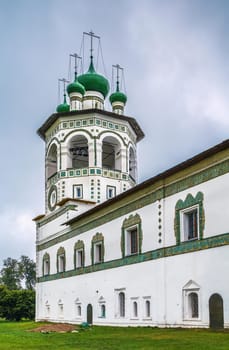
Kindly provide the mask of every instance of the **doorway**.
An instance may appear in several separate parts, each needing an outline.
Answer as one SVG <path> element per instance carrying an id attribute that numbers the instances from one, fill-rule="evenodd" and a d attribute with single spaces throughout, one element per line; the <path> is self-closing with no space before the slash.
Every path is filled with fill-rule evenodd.
<path id="1" fill-rule="evenodd" d="M 223 304 L 223 300 L 221 296 L 218 294 L 216 293 L 212 295 L 209 300 L 209 317 L 210 325 L 209 323 L 210 328 L 218 329 L 219 328 L 224 328 L 224 317 Z"/>
<path id="2" fill-rule="evenodd" d="M 91 325 L 93 324 L 93 309 L 91 304 L 88 304 L 87 307 L 87 323 Z"/>

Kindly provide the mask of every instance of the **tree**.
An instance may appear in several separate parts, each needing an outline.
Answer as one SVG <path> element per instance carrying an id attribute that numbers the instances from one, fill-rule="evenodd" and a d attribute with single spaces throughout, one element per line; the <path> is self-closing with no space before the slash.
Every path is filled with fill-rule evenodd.
<path id="1" fill-rule="evenodd" d="M 3 260 L 3 267 L 1 271 L 1 283 L 5 285 L 8 289 L 13 290 L 20 289 L 21 287 L 21 279 L 18 262 L 16 259 L 13 259 L 9 257 L 9 258 Z"/>
<path id="2" fill-rule="evenodd" d="M 35 286 L 36 280 L 36 266 L 35 262 L 28 257 L 23 255 L 22 255 L 18 264 L 19 266 L 19 272 L 21 280 L 24 280 L 25 285 L 26 289 L 33 290 Z"/>
<path id="3" fill-rule="evenodd" d="M 34 319 L 35 313 L 35 290 L 10 290 L 4 286 L 0 286 L 0 316 L 5 319 L 11 321 L 20 321 L 22 318 L 31 320 Z"/>
<path id="4" fill-rule="evenodd" d="M 1 275 L 0 282 L 4 285 L 10 290 L 16 290 L 21 289 L 25 286 L 25 289 L 33 290 L 35 286 L 36 278 L 36 266 L 35 262 L 28 257 L 24 255 L 22 255 L 19 260 L 13 259 L 9 257 L 3 261 L 3 267 L 1 271 Z"/>

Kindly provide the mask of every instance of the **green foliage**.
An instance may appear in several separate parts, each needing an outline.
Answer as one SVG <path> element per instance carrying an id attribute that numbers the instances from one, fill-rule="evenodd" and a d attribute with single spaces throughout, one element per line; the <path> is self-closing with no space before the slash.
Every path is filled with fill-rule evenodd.
<path id="1" fill-rule="evenodd" d="M 19 270 L 18 261 L 9 257 L 9 258 L 3 260 L 3 267 L 1 271 L 1 283 L 5 285 L 8 289 L 13 290 L 22 288 L 21 287 L 21 279 Z"/>
<path id="2" fill-rule="evenodd" d="M 4 285 L 11 290 L 16 290 L 21 289 L 24 284 L 26 289 L 30 289 L 30 290 L 34 289 L 35 285 L 36 277 L 35 262 L 26 256 L 22 255 L 19 260 L 13 259 L 9 257 L 3 261 L 3 267 L 1 270 L 1 275 L 0 282 Z"/>
<path id="3" fill-rule="evenodd" d="M 32 320 L 35 316 L 35 290 L 9 290 L 4 286 L 0 286 L 0 316 L 5 319 L 11 321 L 19 321 L 22 319 L 28 319 Z"/>

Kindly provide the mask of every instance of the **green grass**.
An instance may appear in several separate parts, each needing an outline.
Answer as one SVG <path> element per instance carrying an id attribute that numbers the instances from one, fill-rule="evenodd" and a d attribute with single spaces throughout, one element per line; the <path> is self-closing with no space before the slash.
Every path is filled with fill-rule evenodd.
<path id="1" fill-rule="evenodd" d="M 135 328 L 99 327 L 94 326 L 89 330 L 81 331 L 78 333 L 53 333 L 47 334 L 30 332 L 28 331 L 41 325 L 33 322 L 8 322 L 0 321 L 0 349 L 5 350 L 30 350 L 34 349 L 51 350 L 57 349 L 66 350 L 136 350 L 155 350 L 209 350 L 229 350 L 229 332 L 193 329 L 171 329 L 143 328 L 139 327 Z"/>

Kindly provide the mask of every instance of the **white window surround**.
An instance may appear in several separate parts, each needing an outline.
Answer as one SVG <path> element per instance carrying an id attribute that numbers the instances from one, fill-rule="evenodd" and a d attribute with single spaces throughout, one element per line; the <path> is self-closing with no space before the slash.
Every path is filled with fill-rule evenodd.
<path id="1" fill-rule="evenodd" d="M 180 218 L 181 236 L 181 241 L 188 241 L 195 240 L 199 238 L 199 205 L 194 205 L 194 206 L 184 209 L 180 211 Z M 192 224 L 190 223 L 189 222 L 190 218 L 188 214 L 193 214 L 191 213 L 196 212 L 196 224 L 195 222 L 196 227 L 194 228 L 193 226 L 193 230 L 197 233 L 195 237 L 189 237 L 190 231 L 190 227 L 188 226 Z"/>
<path id="2" fill-rule="evenodd" d="M 116 196 L 116 187 L 114 186 L 109 186 L 108 184 L 107 189 L 107 199 L 110 199 Z"/>
<path id="3" fill-rule="evenodd" d="M 81 184 L 75 184 L 77 185 L 73 185 L 73 198 L 78 199 L 82 199 L 83 197 L 83 185 Z"/>
<path id="4" fill-rule="evenodd" d="M 62 301 L 61 298 L 58 302 L 58 316 L 59 318 L 63 318 L 64 316 L 64 306 Z"/>
<path id="5" fill-rule="evenodd" d="M 79 299 L 78 297 L 75 301 L 75 318 L 78 319 L 82 319 L 82 304 L 80 300 Z"/>
<path id="6" fill-rule="evenodd" d="M 64 254 L 62 254 L 58 256 L 59 271 L 60 272 L 64 272 L 65 258 Z"/>
<path id="7" fill-rule="evenodd" d="M 130 301 L 131 303 L 131 319 L 134 320 L 138 320 L 139 318 L 139 298 L 137 297 L 131 297 Z"/>
<path id="8" fill-rule="evenodd" d="M 127 311 L 126 308 L 126 303 L 127 297 L 126 292 L 126 288 L 117 288 L 119 289 L 115 289 L 115 318 L 122 318 L 122 319 L 126 318 Z M 124 303 L 122 302 L 123 300 L 121 300 L 122 296 L 120 299 L 120 294 L 123 295 L 124 295 Z"/>
<path id="9" fill-rule="evenodd" d="M 183 320 L 186 321 L 200 321 L 201 319 L 201 301 L 200 286 L 195 282 L 191 280 L 183 287 Z M 193 301 L 197 301 L 197 305 L 193 305 Z M 199 315 L 195 316 L 192 315 L 196 313 Z M 194 298 L 193 300 L 193 296 L 197 296 Z M 195 310 L 192 310 L 194 306 Z"/>
<path id="10" fill-rule="evenodd" d="M 152 306 L 151 297 L 149 296 L 145 296 L 147 297 L 143 297 L 143 320 L 151 320 L 152 318 L 151 310 Z"/>

